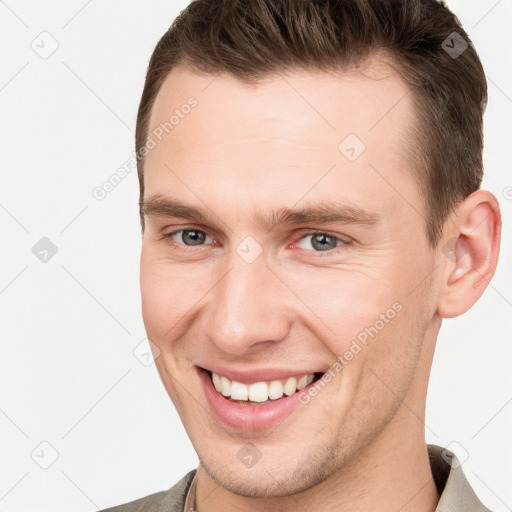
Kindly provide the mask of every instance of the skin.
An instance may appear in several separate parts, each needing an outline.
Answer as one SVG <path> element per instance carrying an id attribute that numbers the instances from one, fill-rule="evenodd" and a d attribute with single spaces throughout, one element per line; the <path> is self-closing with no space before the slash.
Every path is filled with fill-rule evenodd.
<path id="1" fill-rule="evenodd" d="M 424 436 L 425 398 L 435 342 L 443 318 L 459 316 L 479 299 L 496 269 L 502 220 L 497 201 L 492 193 L 480 189 L 463 201 L 446 223 L 437 249 L 429 247 L 425 229 L 426 209 L 407 154 L 411 144 L 409 133 L 415 121 L 413 104 L 406 85 L 387 63 L 374 59 L 358 70 L 307 73 L 303 71 L 268 78 L 251 87 L 228 75 L 206 76 L 179 65 L 167 76 L 153 107 L 149 133 L 194 95 L 199 104 L 145 157 L 145 201 L 155 193 L 211 210 L 217 217 L 207 225 L 191 219 L 146 215 L 141 258 L 142 313 L 148 336 L 160 351 L 155 364 L 199 457 L 197 500 L 198 511 L 366 511 L 371 510 L 434 511 L 439 497 L 431 475 Z M 306 405 L 300 407 L 275 428 L 251 433 L 224 426 L 212 416 L 194 367 L 207 362 L 244 369 L 268 367 L 327 370 L 365 328 L 373 325 L 397 300 L 404 308 Z M 255 222 L 252 215 L 275 209 L 319 204 L 332 200 L 345 200 L 381 216 L 381 222 L 372 226 L 338 223 L 275 226 L 270 232 Z M 337 148 L 349 133 L 357 134 L 367 149 L 352 163 Z M 235 250 L 246 236 L 254 237 L 264 252 L 248 265 Z M 202 245 L 188 246 L 179 233 L 173 243 L 162 235 L 184 228 L 209 234 Z M 311 232 L 326 233 L 348 242 L 326 252 L 312 246 Z M 248 441 L 257 447 L 262 458 L 248 469 L 236 455 Z M 447 258 L 450 243 L 455 252 Z"/>

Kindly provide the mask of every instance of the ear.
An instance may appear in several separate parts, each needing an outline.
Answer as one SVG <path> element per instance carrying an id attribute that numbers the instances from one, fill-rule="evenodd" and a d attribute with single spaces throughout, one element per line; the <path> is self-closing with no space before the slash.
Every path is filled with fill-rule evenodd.
<path id="1" fill-rule="evenodd" d="M 458 207 L 455 214 L 445 226 L 443 237 L 439 245 L 439 262 L 442 267 L 437 312 L 443 318 L 450 318 L 458 316 L 469 310 L 481 296 L 489 283 L 496 269 L 500 247 L 501 229 L 501 215 L 497 199 L 491 192 L 483 190 L 477 190 L 465 199 Z"/>

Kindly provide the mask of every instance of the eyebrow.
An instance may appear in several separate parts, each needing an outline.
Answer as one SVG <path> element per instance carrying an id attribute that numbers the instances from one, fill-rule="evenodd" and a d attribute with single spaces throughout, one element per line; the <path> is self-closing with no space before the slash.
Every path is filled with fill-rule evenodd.
<path id="1" fill-rule="evenodd" d="M 316 203 L 300 208 L 293 208 L 283 207 L 264 214 L 260 213 L 253 215 L 253 220 L 264 229 L 270 231 L 281 225 L 293 225 L 309 223 L 317 224 L 328 223 L 357 224 L 355 225 L 372 226 L 378 224 L 381 220 L 381 215 L 367 211 L 353 204 L 346 202 L 323 201 L 322 203 Z M 188 205 L 178 200 L 162 196 L 161 194 L 157 194 L 139 203 L 141 214 L 149 217 L 153 216 L 190 219 L 203 223 L 210 223 L 220 218 L 211 209 Z"/>

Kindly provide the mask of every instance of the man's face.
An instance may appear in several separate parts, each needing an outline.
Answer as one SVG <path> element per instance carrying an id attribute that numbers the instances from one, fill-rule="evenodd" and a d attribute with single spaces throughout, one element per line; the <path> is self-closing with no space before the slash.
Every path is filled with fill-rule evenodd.
<path id="1" fill-rule="evenodd" d="M 157 196 L 205 211 L 211 218 L 174 217 L 156 212 L 146 215 L 141 258 L 142 313 L 149 339 L 159 348 L 156 366 L 205 470 L 215 482 L 240 495 L 281 496 L 310 488 L 338 470 L 343 471 L 365 451 L 398 448 L 405 437 L 423 437 L 422 415 L 432 351 L 437 329 L 435 275 L 436 253 L 429 248 L 425 232 L 425 207 L 407 155 L 414 119 L 411 93 L 390 67 L 373 62 L 361 73 L 301 73 L 269 78 L 252 88 L 222 73 L 214 79 L 177 66 L 167 78 L 155 100 L 148 135 L 180 108 L 180 120 L 145 158 L 145 203 Z M 236 403 L 214 389 L 208 370 L 248 385 L 313 374 L 317 377 L 331 368 L 331 381 L 314 382 L 294 395 L 255 404 Z M 286 210 L 333 208 L 353 216 L 330 220 L 278 215 Z M 196 107 L 181 109 L 191 95 L 198 101 Z"/>

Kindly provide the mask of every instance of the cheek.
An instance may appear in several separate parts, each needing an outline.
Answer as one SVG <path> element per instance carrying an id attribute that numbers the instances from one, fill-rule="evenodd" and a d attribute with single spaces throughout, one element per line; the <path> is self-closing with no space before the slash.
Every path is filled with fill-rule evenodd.
<path id="1" fill-rule="evenodd" d="M 149 337 L 157 344 L 167 338 L 171 330 L 173 339 L 179 337 L 183 328 L 180 322 L 198 303 L 208 290 L 211 273 L 208 269 L 201 269 L 177 263 L 171 262 L 166 258 L 157 255 L 149 247 L 143 247 L 141 255 L 140 280 L 143 319 Z"/>
<path id="2" fill-rule="evenodd" d="M 350 346 L 352 340 L 358 338 L 364 342 L 366 330 L 376 324 L 379 332 L 385 327 L 384 320 L 393 320 L 396 315 L 396 308 L 392 308 L 398 297 L 389 282 L 390 278 L 369 268 L 352 266 L 348 269 L 334 268 L 296 268 L 284 278 L 303 305 L 297 301 L 297 312 L 301 311 L 300 316 L 318 333 L 319 339 L 328 340 L 329 348 L 337 355 L 343 354 Z M 381 314 L 386 318 L 381 320 Z"/>
<path id="3" fill-rule="evenodd" d="M 297 312 L 302 320 L 343 364 L 344 384 L 353 396 L 363 380 L 374 386 L 380 385 L 375 373 L 397 388 L 402 388 L 402 382 L 398 382 L 400 376 L 416 365 L 422 338 L 415 330 L 418 321 L 417 312 L 422 306 L 416 293 L 408 295 L 415 285 L 413 277 L 417 275 L 414 269 L 406 269 L 392 258 L 388 258 L 385 265 L 382 257 L 379 268 L 376 261 L 366 264 L 351 265 L 350 269 L 330 268 L 296 268 L 285 277 L 290 287 L 307 306 L 298 306 Z"/>

